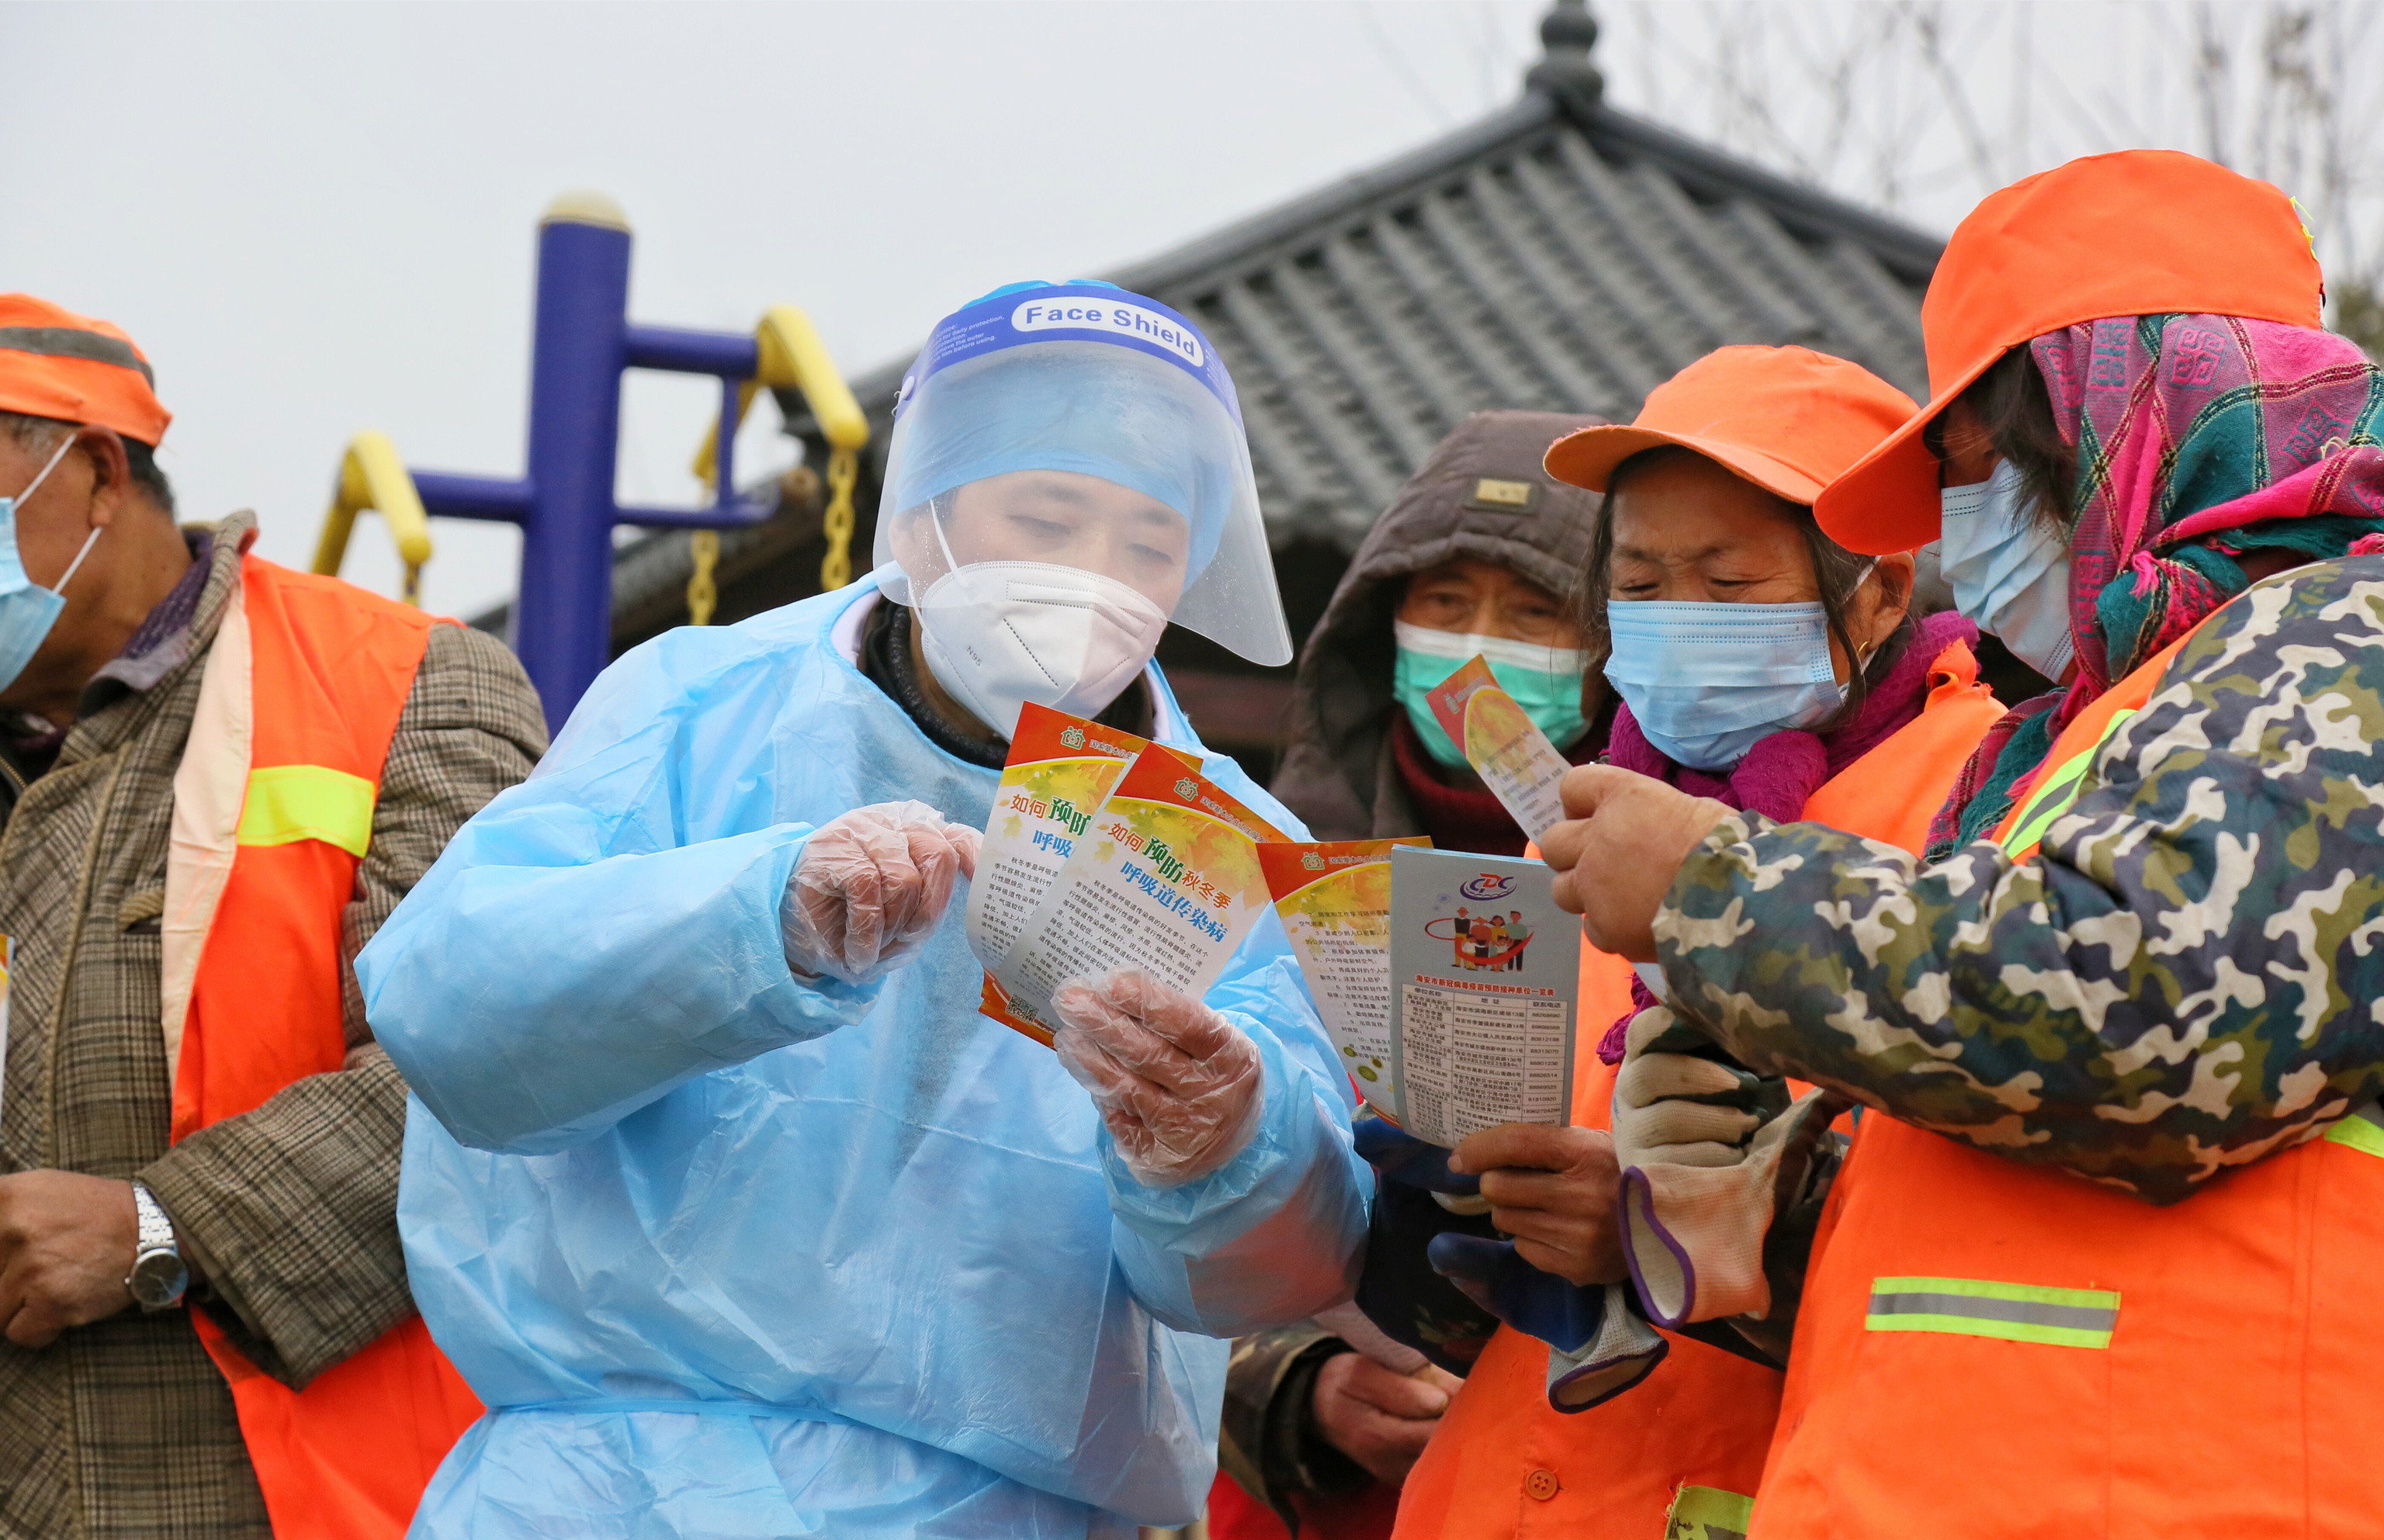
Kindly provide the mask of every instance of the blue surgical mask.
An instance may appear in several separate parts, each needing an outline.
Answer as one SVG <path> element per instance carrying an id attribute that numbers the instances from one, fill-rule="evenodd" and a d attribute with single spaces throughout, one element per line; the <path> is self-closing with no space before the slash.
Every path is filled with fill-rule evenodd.
<path id="1" fill-rule="evenodd" d="M 1957 611 L 1996 638 L 2015 656 L 2049 680 L 2059 682 L 2076 656 L 2068 604 L 2071 562 L 2066 541 L 2030 515 L 2023 502 L 2021 475 L 2013 462 L 2005 459 L 1984 483 L 1942 488 L 1941 573 L 1952 589 Z"/>
<path id="2" fill-rule="evenodd" d="M 1477 634 L 1459 634 L 1394 622 L 1397 651 L 1393 691 L 1432 758 L 1450 768 L 1466 768 L 1466 757 L 1434 719 L 1425 695 L 1475 656 L 1484 657 L 1495 678 L 1559 749 L 1571 745 L 1587 731 L 1580 702 L 1587 656 L 1579 649 L 1553 647 Z"/>
<path id="3" fill-rule="evenodd" d="M 33 584 L 24 570 L 16 530 L 16 510 L 36 491 L 76 441 L 70 434 L 31 482 L 15 498 L 0 498 L 0 691 L 15 684 L 56 623 L 64 605 L 62 591 L 87 555 L 101 531 L 94 526 L 55 589 Z"/>
<path id="4" fill-rule="evenodd" d="M 1775 732 L 1816 725 L 1842 706 L 1846 692 L 1835 676 L 1825 610 L 1819 602 L 1775 604 L 1645 600 L 1611 602 L 1607 612 L 1612 648 L 1604 671 L 1651 745 L 1681 765 L 1710 772 L 1733 767 L 1757 740 Z"/>

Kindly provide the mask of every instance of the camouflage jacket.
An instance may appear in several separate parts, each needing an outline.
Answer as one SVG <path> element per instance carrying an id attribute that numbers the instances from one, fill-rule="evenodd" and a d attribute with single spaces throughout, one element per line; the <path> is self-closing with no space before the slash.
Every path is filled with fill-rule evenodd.
<path id="1" fill-rule="evenodd" d="M 1902 850 L 1809 823 L 1779 825 L 1743 813 L 1725 819 L 1682 866 L 1655 925 L 1660 958 L 1679 1008 L 1751 1066 L 1830 1085 L 1896 1117 L 2018 1161 L 2056 1165 L 2159 1204 L 2180 1200 L 2211 1177 L 2314 1136 L 2384 1089 L 2384 557 L 2362 556 L 2304 567 L 2257 585 L 2209 618 L 2171 662 L 2149 701 L 2100 746 L 2074 803 L 2024 861 L 1981 841 L 1925 869 Z"/>

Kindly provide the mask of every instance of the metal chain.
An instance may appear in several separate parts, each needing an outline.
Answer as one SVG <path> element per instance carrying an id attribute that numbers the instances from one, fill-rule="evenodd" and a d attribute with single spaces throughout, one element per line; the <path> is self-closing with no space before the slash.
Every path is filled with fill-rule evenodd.
<path id="1" fill-rule="evenodd" d="M 404 571 L 402 590 L 403 602 L 416 609 L 420 608 L 420 580 L 422 562 L 409 561 L 404 564 Z"/>
<path id="2" fill-rule="evenodd" d="M 717 595 L 714 575 L 720 549 L 720 538 L 717 530 L 702 529 L 692 532 L 690 539 L 692 569 L 687 590 L 687 602 L 690 625 L 709 626 L 717 603 Z"/>
<path id="3" fill-rule="evenodd" d="M 820 569 L 823 592 L 842 588 L 851 581 L 851 544 L 855 523 L 852 497 L 858 472 L 857 451 L 851 449 L 833 449 L 828 458 L 827 476 L 832 493 L 822 523 L 827 548 Z"/>

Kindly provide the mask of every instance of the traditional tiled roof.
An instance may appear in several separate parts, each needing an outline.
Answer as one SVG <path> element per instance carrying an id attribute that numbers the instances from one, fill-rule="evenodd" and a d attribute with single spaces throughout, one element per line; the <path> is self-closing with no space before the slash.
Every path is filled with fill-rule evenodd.
<path id="1" fill-rule="evenodd" d="M 1857 361 L 1916 394 L 1926 394 L 1918 304 L 1943 242 L 1908 227 L 1780 178 L 1603 104 L 1583 41 L 1560 60 L 1552 31 L 1587 19 L 1569 4 L 1544 29 L 1553 50 L 1513 106 L 1441 141 L 1111 277 L 1197 319 L 1225 359 L 1239 389 L 1270 534 L 1279 548 L 1353 549 L 1394 491 L 1444 434 L 1478 408 L 1521 407 L 1629 418 L 1650 388 L 1714 347 L 1732 342 L 1801 343 Z M 724 540 L 724 620 L 805 592 L 817 566 L 817 503 L 792 503 L 787 517 Z M 673 533 L 625 547 L 616 561 L 616 640 L 625 645 L 682 618 L 688 538 Z M 882 445 L 907 355 L 853 381 Z M 855 556 L 865 566 L 875 463 L 865 470 Z M 810 429 L 799 400 L 788 399 L 790 432 Z"/>

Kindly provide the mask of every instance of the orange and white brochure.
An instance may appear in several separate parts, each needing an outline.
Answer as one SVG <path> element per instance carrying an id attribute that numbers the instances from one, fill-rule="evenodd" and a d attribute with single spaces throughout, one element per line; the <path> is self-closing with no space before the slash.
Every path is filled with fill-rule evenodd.
<path id="1" fill-rule="evenodd" d="M 1270 897 L 1258 854 L 1260 843 L 1283 839 L 1278 830 L 1170 752 L 1148 752 L 1135 758 L 1081 834 L 1039 904 L 1018 930 L 1018 941 L 995 967 L 983 1011 L 1049 1043 L 1050 998 L 1062 982 L 1128 967 L 1139 968 L 1170 988 L 1197 998 L 1205 994 Z"/>
<path id="2" fill-rule="evenodd" d="M 1437 721 L 1533 843 L 1542 843 L 1549 830 L 1565 819 L 1558 786 L 1571 766 L 1512 696 L 1497 684 L 1486 660 L 1478 655 L 1427 692 L 1427 701 Z"/>
<path id="3" fill-rule="evenodd" d="M 965 910 L 965 933 L 975 955 L 987 970 L 981 1008 L 987 1014 L 1048 1041 L 1048 1035 L 1012 1016 L 993 974 L 1124 770 L 1140 756 L 1154 749 L 1169 761 L 1194 770 L 1182 757 L 1145 738 L 1030 702 L 1023 708 L 995 797 Z"/>
<path id="4" fill-rule="evenodd" d="M 1431 846 L 1429 837 L 1341 842 L 1293 842 L 1261 844 L 1258 851 L 1273 901 L 1323 1024 L 1361 1096 L 1383 1114 L 1396 1108 L 1396 1092 L 1391 1078 L 1389 934 L 1392 849 L 1398 845 Z"/>

